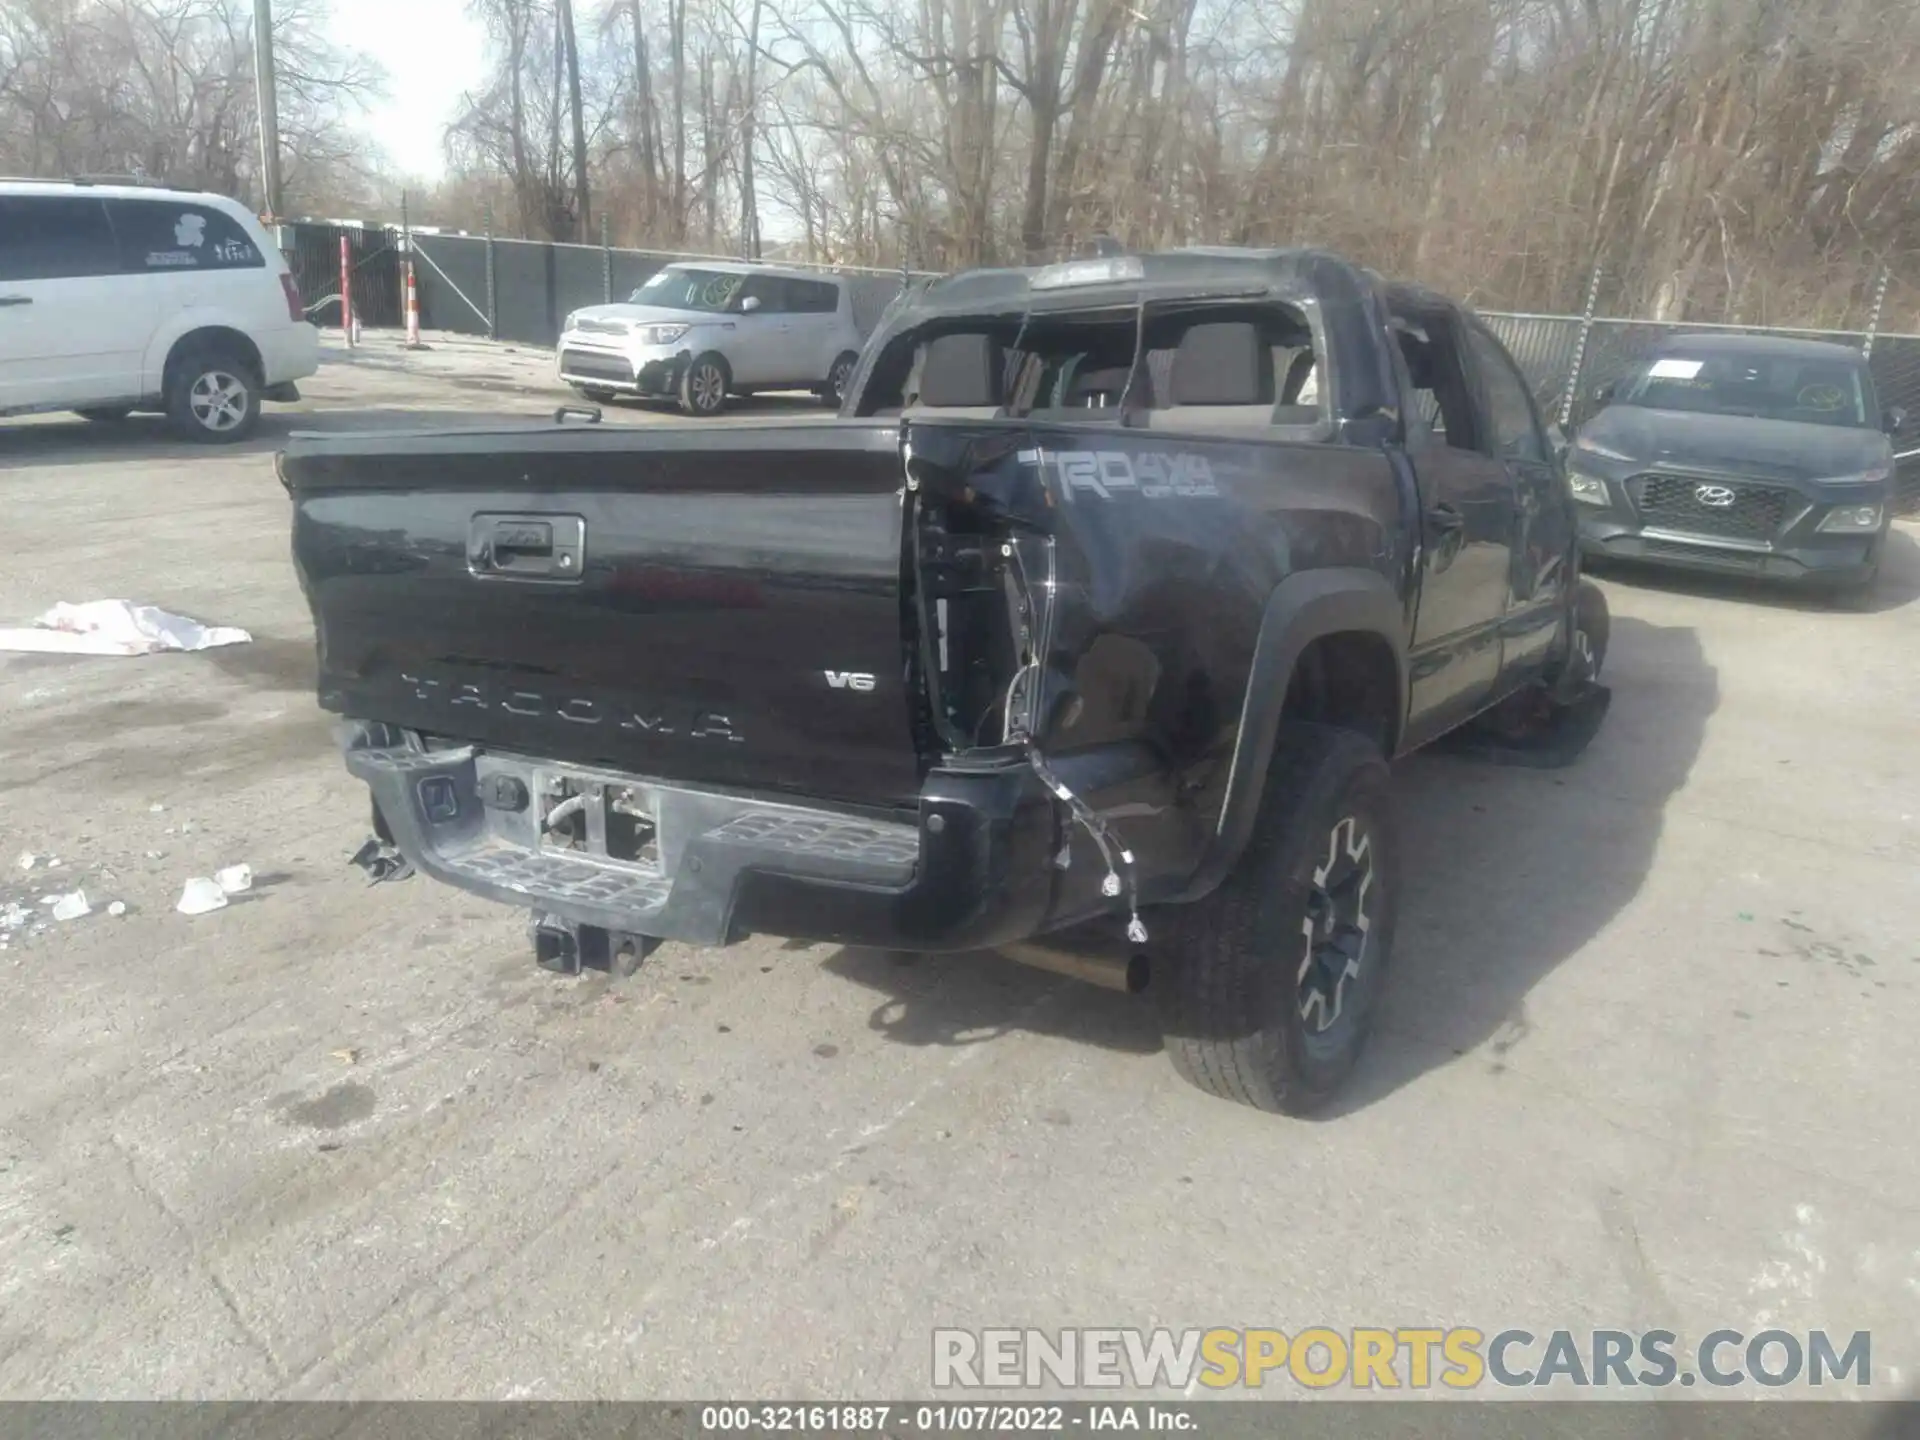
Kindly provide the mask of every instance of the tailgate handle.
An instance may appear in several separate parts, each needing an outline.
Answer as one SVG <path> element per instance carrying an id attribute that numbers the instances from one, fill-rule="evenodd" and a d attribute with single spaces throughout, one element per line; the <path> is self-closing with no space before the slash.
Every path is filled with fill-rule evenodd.
<path id="1" fill-rule="evenodd" d="M 574 516 L 483 514 L 474 516 L 470 532 L 469 569 L 477 578 L 561 581 L 579 580 L 584 567 L 584 521 Z"/>

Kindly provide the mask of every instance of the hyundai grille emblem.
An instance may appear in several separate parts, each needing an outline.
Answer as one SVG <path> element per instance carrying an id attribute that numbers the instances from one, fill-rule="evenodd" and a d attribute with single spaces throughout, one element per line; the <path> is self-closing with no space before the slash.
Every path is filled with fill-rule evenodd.
<path id="1" fill-rule="evenodd" d="M 1696 500 L 1703 506 L 1715 508 L 1726 508 L 1733 505 L 1736 497 L 1733 490 L 1725 486 L 1709 484 L 1696 486 L 1694 493 Z"/>

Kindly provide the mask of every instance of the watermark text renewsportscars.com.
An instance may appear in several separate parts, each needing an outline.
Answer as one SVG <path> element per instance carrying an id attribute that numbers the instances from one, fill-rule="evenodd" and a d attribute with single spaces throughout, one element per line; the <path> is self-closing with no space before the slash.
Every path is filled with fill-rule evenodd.
<path id="1" fill-rule="evenodd" d="M 1311 1327 L 1292 1332 L 1264 1328 L 1163 1329 L 943 1329 L 933 1332 L 932 1384 L 938 1390 L 1097 1389 L 1162 1390 L 1194 1395 L 1233 1389 L 1472 1390 L 1493 1387 L 1540 1389 L 1837 1386 L 1866 1388 L 1872 1385 L 1871 1333 L 1863 1332 L 1718 1329 L 1686 1343 L 1674 1331 L 1482 1329 L 1471 1327 Z"/>

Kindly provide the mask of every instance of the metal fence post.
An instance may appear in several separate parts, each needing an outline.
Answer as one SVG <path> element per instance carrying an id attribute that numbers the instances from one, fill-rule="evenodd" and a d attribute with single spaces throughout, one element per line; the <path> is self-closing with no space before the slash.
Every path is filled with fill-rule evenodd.
<path id="1" fill-rule="evenodd" d="M 497 320 L 494 231 L 492 206 L 489 201 L 484 208 L 485 240 L 484 261 L 485 265 L 486 315 L 489 339 L 497 339 Z"/>
<path id="2" fill-rule="evenodd" d="M 612 261 L 607 213 L 603 207 L 600 219 L 600 236 L 602 256 L 603 301 L 611 304 L 613 299 L 612 276 Z"/>
<path id="3" fill-rule="evenodd" d="M 1558 422 L 1563 430 L 1570 424 L 1575 397 L 1579 390 L 1590 336 L 1593 327 L 1602 273 L 1602 267 L 1598 263 L 1593 268 L 1568 379 L 1562 398 Z"/>
<path id="4" fill-rule="evenodd" d="M 1881 318 L 1890 277 L 1888 266 L 1882 265 L 1877 280 L 1867 323 L 1862 351 L 1863 356 L 1871 357 L 1874 341 Z"/>

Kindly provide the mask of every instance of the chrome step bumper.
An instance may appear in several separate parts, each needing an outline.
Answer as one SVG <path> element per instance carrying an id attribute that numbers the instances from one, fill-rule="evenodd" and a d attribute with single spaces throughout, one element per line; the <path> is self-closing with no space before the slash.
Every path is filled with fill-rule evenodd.
<path id="1" fill-rule="evenodd" d="M 397 849 L 424 874 L 474 893 L 606 930 L 708 945 L 734 940 L 733 906 L 741 879 L 751 873 L 851 885 L 875 892 L 903 892 L 913 884 L 922 859 L 918 826 L 876 822 L 824 810 L 687 788 L 660 781 L 467 748 L 419 750 L 387 728 L 348 722 L 340 734 L 348 770 L 368 785 Z M 603 800 L 617 792 L 652 837 L 635 859 L 613 854 Z M 570 836 L 550 832 L 543 823 L 543 805 L 562 788 L 590 797 L 594 813 Z"/>

